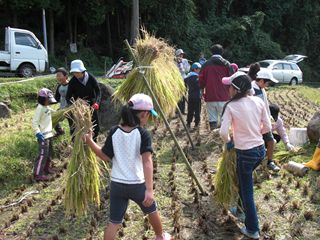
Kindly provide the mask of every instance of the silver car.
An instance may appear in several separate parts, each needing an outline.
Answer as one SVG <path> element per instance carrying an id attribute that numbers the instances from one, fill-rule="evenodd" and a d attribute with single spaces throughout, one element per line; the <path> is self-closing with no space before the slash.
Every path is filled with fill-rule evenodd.
<path id="1" fill-rule="evenodd" d="M 283 60 L 267 60 L 259 61 L 260 66 L 261 68 L 265 68 L 271 71 L 273 75 L 273 77 L 279 81 L 279 83 L 289 83 L 290 85 L 294 85 L 299 84 L 303 82 L 303 74 L 299 67 L 297 63 L 302 61 L 306 56 L 295 54 L 293 55 L 286 56 Z M 248 72 L 249 68 L 240 68 L 239 70 L 241 71 Z"/>

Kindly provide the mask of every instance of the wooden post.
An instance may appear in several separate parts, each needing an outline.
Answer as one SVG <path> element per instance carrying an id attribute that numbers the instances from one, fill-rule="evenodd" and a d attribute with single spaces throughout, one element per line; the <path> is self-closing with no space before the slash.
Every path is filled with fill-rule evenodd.
<path id="1" fill-rule="evenodd" d="M 178 106 L 177 109 L 178 115 L 183 125 L 184 129 L 185 129 L 189 140 L 192 148 L 192 150 L 194 150 L 194 146 L 189 130 L 186 125 L 184 120 L 183 119 L 182 113 L 181 112 Z"/>
<path id="2" fill-rule="evenodd" d="M 159 111 L 160 115 L 164 122 L 175 144 L 182 156 L 182 159 L 185 163 L 187 167 L 190 172 L 192 177 L 196 183 L 200 191 L 203 195 L 207 195 L 207 194 L 201 185 L 192 168 L 183 150 L 178 142 L 178 141 L 174 133 L 170 127 L 169 123 L 166 118 L 164 113 L 157 99 L 156 98 L 154 93 L 149 83 L 144 74 L 145 69 L 138 66 L 139 72 L 142 76 L 145 83 L 153 99 L 156 106 Z M 134 59 L 137 64 L 137 62 L 135 58 L 130 45 L 128 41 L 126 40 L 125 39 L 125 44 L 126 44 L 130 53 Z"/>

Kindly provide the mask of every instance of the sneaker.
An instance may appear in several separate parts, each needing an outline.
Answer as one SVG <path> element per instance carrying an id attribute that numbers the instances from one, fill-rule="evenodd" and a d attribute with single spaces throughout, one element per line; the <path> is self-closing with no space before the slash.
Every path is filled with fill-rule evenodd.
<path id="1" fill-rule="evenodd" d="M 158 237 L 155 238 L 155 240 L 171 240 L 172 238 L 170 234 L 166 232 L 165 231 L 162 235 L 162 238 L 161 239 Z"/>
<path id="2" fill-rule="evenodd" d="M 280 170 L 280 168 L 272 161 L 270 161 L 267 165 L 268 169 L 274 171 L 275 172 L 279 172 Z"/>
<path id="3" fill-rule="evenodd" d="M 245 221 L 245 214 L 242 212 L 238 211 L 237 207 L 233 207 L 229 209 L 230 213 L 235 217 L 238 218 L 239 221 L 244 223 Z"/>
<path id="4" fill-rule="evenodd" d="M 35 181 L 38 181 L 36 182 L 41 181 L 50 181 L 50 178 L 48 176 L 42 175 L 39 175 L 35 176 Z"/>
<path id="5" fill-rule="evenodd" d="M 249 238 L 254 239 L 259 239 L 260 237 L 259 233 L 258 231 L 254 233 L 249 233 L 246 228 L 245 226 L 241 228 L 241 233 Z"/>
<path id="6" fill-rule="evenodd" d="M 186 125 L 189 130 L 191 129 L 191 125 L 192 124 L 188 123 Z"/>

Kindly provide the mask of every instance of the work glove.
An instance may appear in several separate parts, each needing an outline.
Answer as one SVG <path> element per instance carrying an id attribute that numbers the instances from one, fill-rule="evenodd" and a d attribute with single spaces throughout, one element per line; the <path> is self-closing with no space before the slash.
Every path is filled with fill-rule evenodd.
<path id="1" fill-rule="evenodd" d="M 289 142 L 287 143 L 286 144 L 286 149 L 289 151 L 293 151 L 295 147 L 291 144 Z"/>
<path id="2" fill-rule="evenodd" d="M 94 103 L 92 106 L 93 109 L 95 110 L 99 110 L 99 104 L 98 103 Z"/>
<path id="3" fill-rule="evenodd" d="M 234 144 L 233 140 L 231 140 L 226 144 L 227 150 L 231 151 L 229 150 L 232 150 L 234 148 Z"/>
<path id="4" fill-rule="evenodd" d="M 42 141 L 46 140 L 44 139 L 44 135 L 40 132 L 36 134 L 36 136 L 37 140 Z"/>

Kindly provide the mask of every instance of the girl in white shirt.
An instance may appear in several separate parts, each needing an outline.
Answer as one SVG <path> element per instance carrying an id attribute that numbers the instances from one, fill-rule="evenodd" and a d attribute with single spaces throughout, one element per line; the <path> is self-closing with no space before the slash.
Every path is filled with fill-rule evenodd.
<path id="1" fill-rule="evenodd" d="M 36 181 L 48 181 L 50 178 L 46 175 L 53 172 L 50 170 L 51 152 L 52 147 L 51 144 L 51 140 L 53 136 L 52 124 L 51 113 L 53 111 L 49 106 L 49 105 L 57 102 L 53 96 L 53 94 L 50 90 L 46 88 L 42 88 L 38 93 L 38 105 L 35 112 L 32 122 L 32 126 L 39 144 L 39 155 L 36 160 L 34 167 L 34 177 Z"/>
<path id="2" fill-rule="evenodd" d="M 122 121 L 120 125 L 113 127 L 110 131 L 104 146 L 102 148 L 95 143 L 92 139 L 92 132 L 85 135 L 84 138 L 89 147 L 96 153 L 99 158 L 106 161 L 112 161 L 111 179 L 110 188 L 110 222 L 105 230 L 104 236 L 104 240 L 114 240 L 120 227 L 130 199 L 138 204 L 144 214 L 148 215 L 149 221 L 154 231 L 156 236 L 155 240 L 170 240 L 171 236 L 167 233 L 163 232 L 161 221 L 154 198 L 153 187 L 153 172 L 151 135 L 142 127 L 145 126 L 151 114 L 156 117 L 157 115 L 153 108 L 153 104 L 151 98 L 144 94 L 135 94 L 123 108 L 121 114 Z"/>

